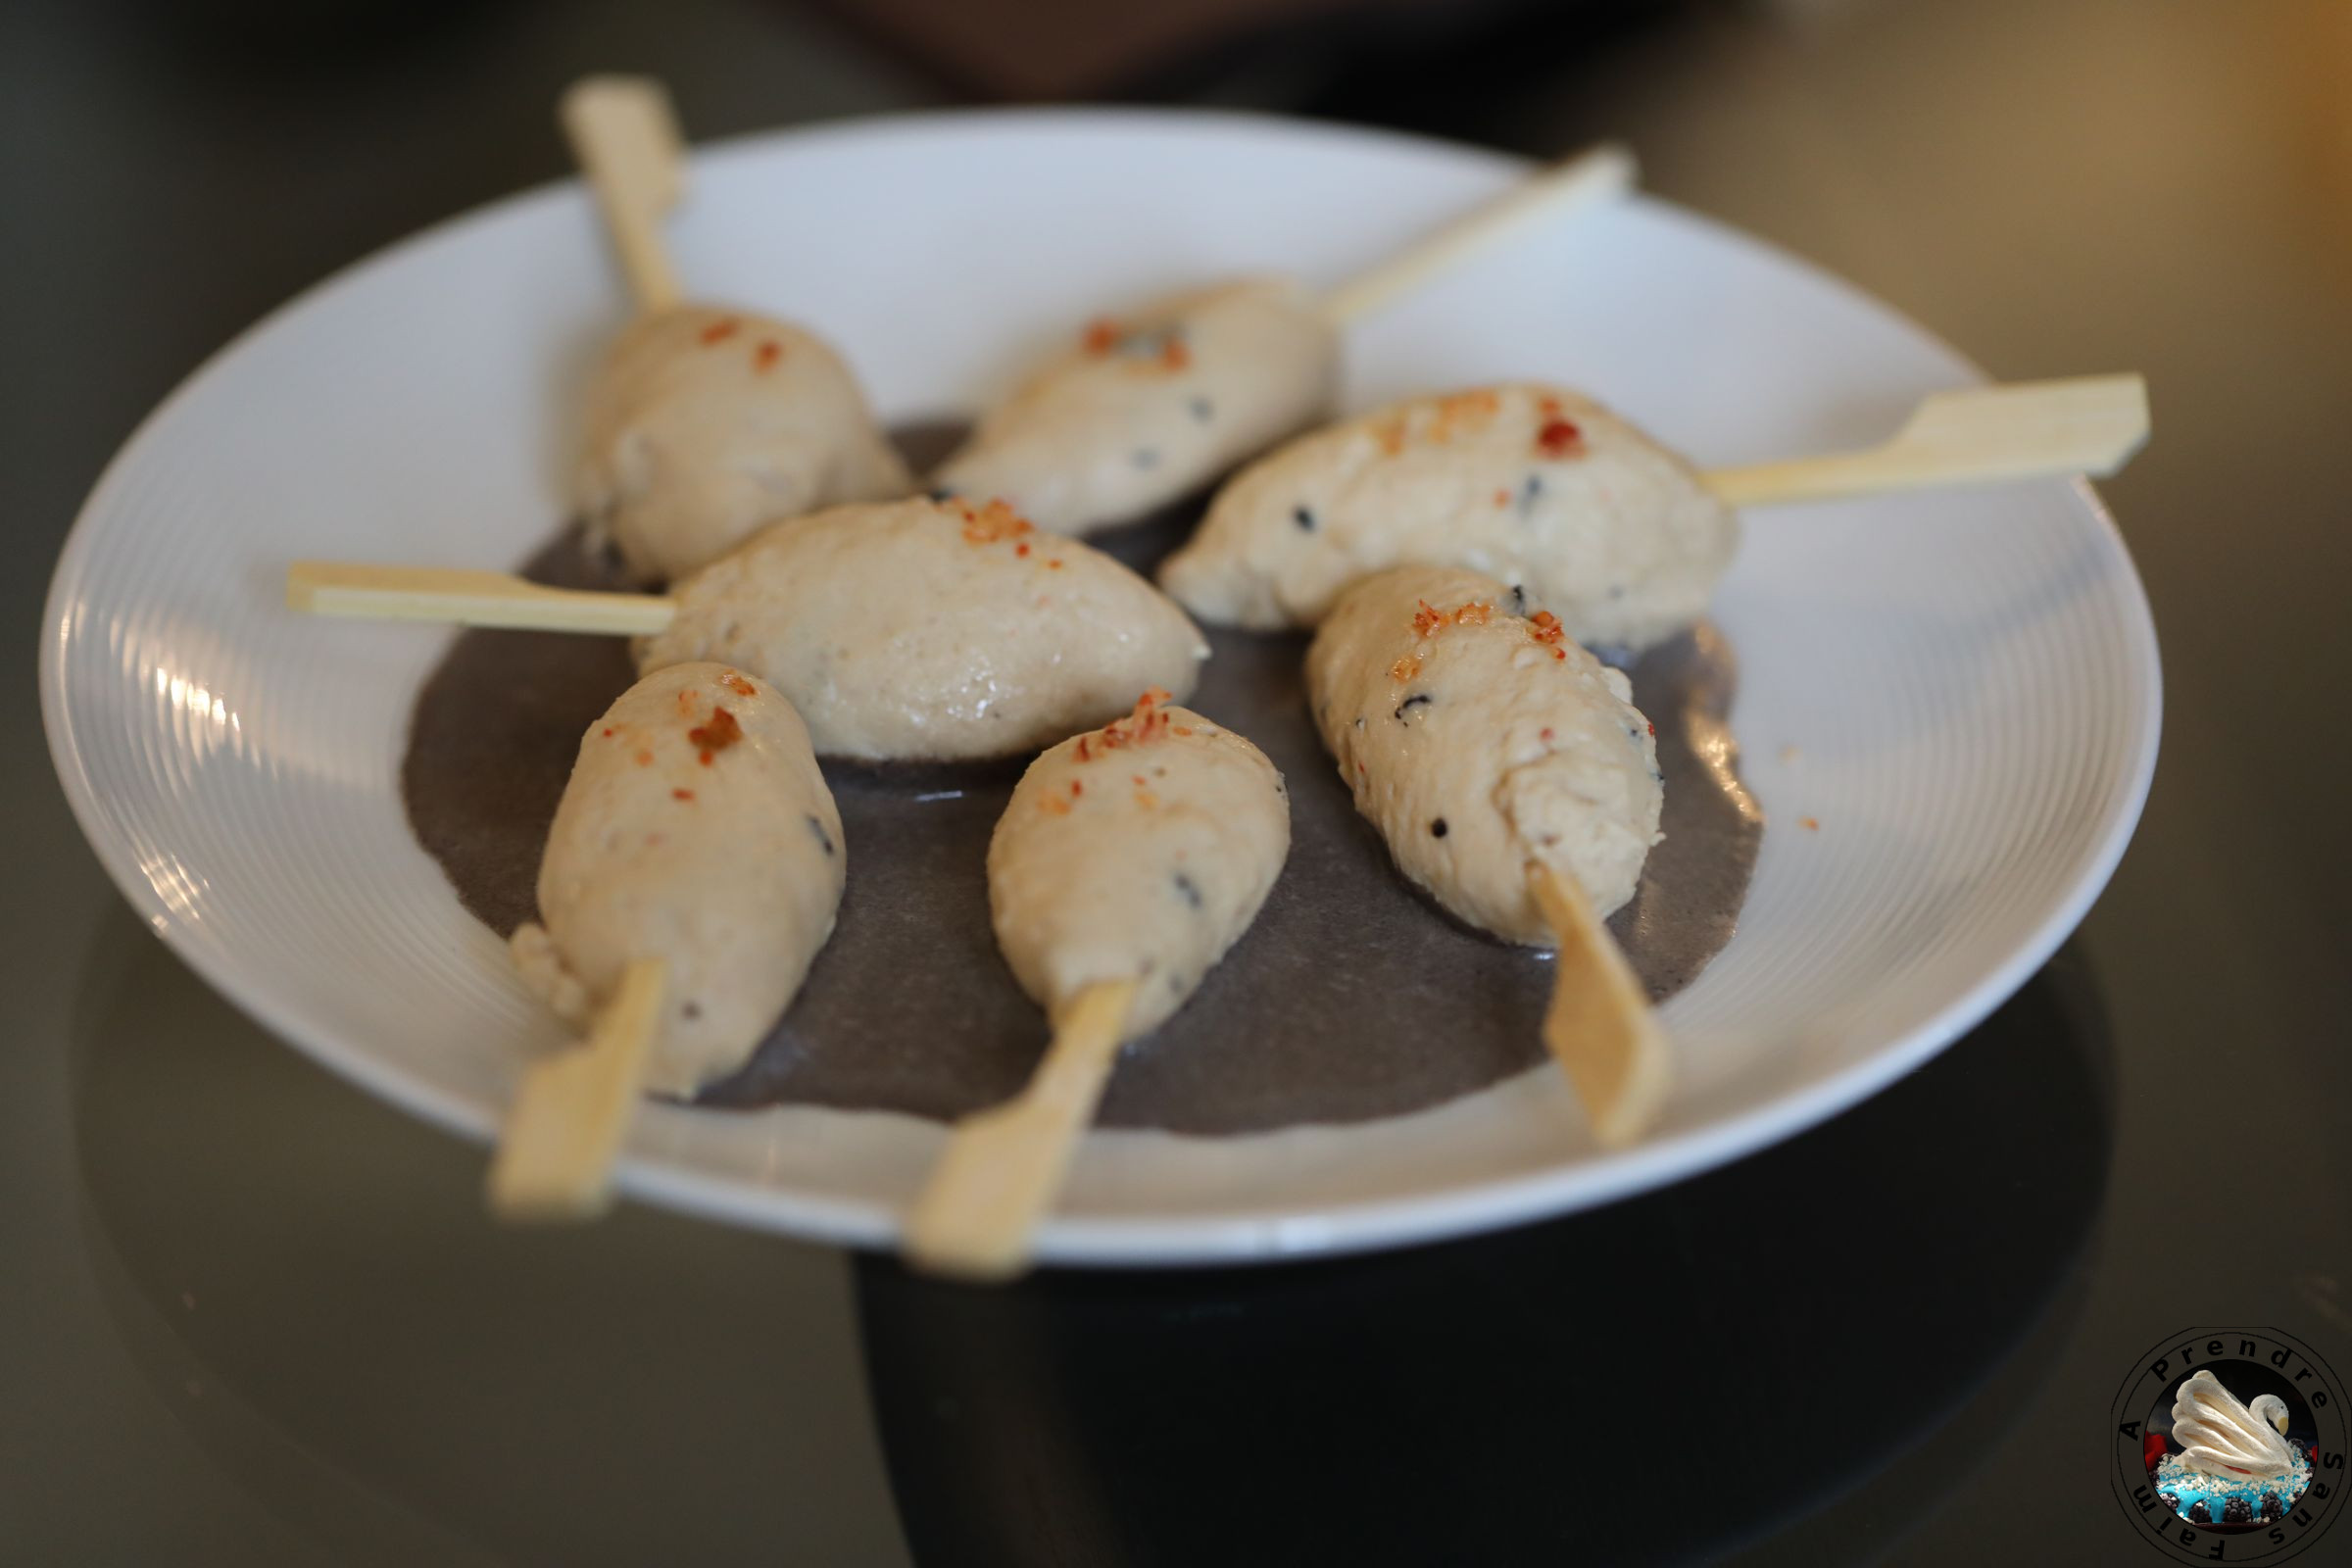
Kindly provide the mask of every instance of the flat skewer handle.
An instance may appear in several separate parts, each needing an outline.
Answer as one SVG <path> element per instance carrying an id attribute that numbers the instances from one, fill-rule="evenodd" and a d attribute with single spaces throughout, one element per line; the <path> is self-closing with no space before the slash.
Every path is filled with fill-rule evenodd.
<path id="1" fill-rule="evenodd" d="M 1053 1043 L 1029 1084 L 1017 1098 L 959 1122 L 906 1225 L 905 1248 L 908 1260 L 921 1269 L 976 1280 L 1000 1280 L 1019 1272 L 1028 1263 L 1031 1233 L 1057 1192 L 1080 1136 L 1091 1121 L 1115 1059 L 1138 984 L 1133 980 L 1091 984 L 1056 1011 Z"/>
<path id="2" fill-rule="evenodd" d="M 503 1219 L 531 1222 L 579 1220 L 592 1217 L 610 1206 L 610 1170 L 637 1105 L 651 1045 L 658 1031 L 666 978 L 666 961 L 653 958 L 632 961 L 585 1045 L 536 1061 L 524 1078 L 488 1177 L 488 1198 L 493 1212 Z"/>
<path id="3" fill-rule="evenodd" d="M 2052 475 L 2086 474 L 2095 477 L 2115 472 L 2145 441 L 2150 427 L 2145 382 L 2136 373 L 2022 383 L 1935 394 L 1925 399 L 1891 441 L 1865 451 L 1714 470 L 1701 476 L 1706 487 L 1725 503 L 1737 507 Z"/>
<path id="4" fill-rule="evenodd" d="M 1601 1144 L 1621 1148 L 1643 1135 L 1661 1109 L 1673 1079 L 1670 1046 L 1640 981 L 1574 876 L 1539 863 L 1530 866 L 1531 888 L 1557 941 L 1553 996 L 1543 1026 L 1545 1042 L 1575 1087 Z"/>
<path id="5" fill-rule="evenodd" d="M 628 636 L 651 635 L 665 629 L 675 616 L 675 601 L 662 596 L 549 588 L 504 572 L 450 568 L 409 567 L 297 561 L 287 570 L 286 603 L 290 609 L 328 616 L 425 621 L 467 625 Z"/>
<path id="6" fill-rule="evenodd" d="M 577 161 L 594 190 L 607 228 L 640 312 L 650 313 L 670 308 L 680 300 L 680 289 L 661 232 L 661 220 L 682 193 L 682 141 L 666 90 L 656 78 L 602 74 L 577 81 L 563 95 L 559 116 Z"/>
<path id="7" fill-rule="evenodd" d="M 1544 216 L 1557 217 L 1621 194 L 1634 183 L 1639 170 L 1631 150 L 1610 142 L 1574 157 L 1519 184 L 1507 194 L 1327 292 L 1324 301 L 1325 314 L 1335 324 L 1345 326 L 1498 244 L 1524 224 Z"/>

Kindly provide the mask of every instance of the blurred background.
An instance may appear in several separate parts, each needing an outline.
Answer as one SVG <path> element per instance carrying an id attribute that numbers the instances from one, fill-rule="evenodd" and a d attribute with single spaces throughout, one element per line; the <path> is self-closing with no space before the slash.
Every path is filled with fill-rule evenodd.
<path id="1" fill-rule="evenodd" d="M 2278 1323 L 2352 1369 L 2352 987 L 2344 606 L 2352 560 L 2352 6 L 2337 0 L 1165 0 L 1138 6 L 1050 0 L 15 0 L 0 13 L 0 366 L 1 620 L 18 654 L 0 689 L 0 1559 L 15 1562 L 1108 1562 L 1649 1559 L 1978 1562 L 1997 1537 L 2037 1560 L 2107 1561 L 2132 1554 L 2095 1438 L 2115 1384 L 2144 1346 L 2188 1322 Z M 1608 134 L 1640 150 L 1645 187 L 1805 255 L 1919 319 L 2000 379 L 2137 368 L 2152 384 L 2155 441 L 2105 493 L 2148 584 L 2165 652 L 2165 750 L 2141 832 L 2081 934 L 2013 1004 L 1920 1074 L 1793 1146 L 1602 1214 L 1388 1259 L 1171 1281 L 1047 1278 L 986 1300 L 828 1252 L 631 1210 L 594 1237 L 493 1234 L 476 1209 L 477 1155 L 333 1082 L 215 1000 L 121 906 L 73 829 L 41 745 L 30 646 L 51 561 L 98 469 L 149 408 L 227 338 L 293 293 L 423 224 L 569 172 L 551 107 L 571 77 L 609 69 L 665 76 L 697 140 L 880 112 L 1082 99 L 1242 109 L 1403 129 L 1545 157 Z M 1595 1387 L 1642 1411 L 1642 1440 L 1709 1458 L 1662 1534 L 1580 1532 L 1584 1445 L 1563 1412 Z M 1766 1474 L 1734 1460 L 1779 1442 L 1811 1457 Z M 1650 1336 L 1683 1358 L 1612 1352 Z"/>

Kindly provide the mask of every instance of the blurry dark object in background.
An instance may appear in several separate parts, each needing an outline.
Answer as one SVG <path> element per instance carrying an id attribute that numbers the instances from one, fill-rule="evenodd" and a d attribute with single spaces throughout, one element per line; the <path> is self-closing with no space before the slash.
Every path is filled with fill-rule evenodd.
<path id="1" fill-rule="evenodd" d="M 448 47 L 451 28 L 479 24 L 511 9 L 511 0 L 116 0 L 112 8 L 125 24 L 117 35 L 125 41 L 148 32 L 175 52 L 183 50 L 209 57 L 215 65 L 274 75 L 294 67 L 342 71 L 365 66 L 397 67 L 412 49 Z"/>
<path id="2" fill-rule="evenodd" d="M 1491 57 L 1506 35 L 1541 34 L 1540 48 L 1508 51 L 1536 70 L 1554 69 L 1565 51 L 1646 14 L 1673 9 L 1682 0 L 820 0 L 825 9 L 931 72 L 955 90 L 989 99 L 1154 98 L 1199 91 L 1221 77 L 1277 78 L 1310 93 L 1343 74 L 1411 72 L 1416 97 L 1477 89 L 1479 73 L 1449 83 L 1433 57 L 1476 49 Z"/>

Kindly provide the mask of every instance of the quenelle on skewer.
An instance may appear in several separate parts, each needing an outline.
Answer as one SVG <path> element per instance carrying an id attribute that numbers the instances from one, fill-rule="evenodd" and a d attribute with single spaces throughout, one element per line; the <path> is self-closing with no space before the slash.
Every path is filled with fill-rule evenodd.
<path id="1" fill-rule="evenodd" d="M 1387 566 L 1413 564 L 1471 566 L 1524 590 L 1528 603 L 1554 613 L 1578 642 L 1642 649 L 1700 618 L 1739 546 L 1738 506 L 2045 474 L 2113 472 L 2146 437 L 2145 385 L 2128 375 L 1952 392 L 1928 398 L 1891 443 L 1860 453 L 1704 472 L 1591 399 L 1545 382 L 1511 383 L 1400 402 L 1299 438 L 1240 472 L 1219 492 L 1195 537 L 1161 565 L 1161 582 L 1203 620 L 1264 629 L 1317 623 L 1352 581 Z"/>
<path id="2" fill-rule="evenodd" d="M 662 596 L 548 590 L 501 573 L 299 563 L 288 570 L 288 604 L 314 612 L 636 635 L 640 670 L 701 659 L 736 664 L 775 684 L 802 714 L 819 755 L 862 760 L 972 760 L 1027 754 L 1124 710 L 1136 690 L 1152 685 L 1189 695 L 1208 644 L 1167 596 L 1114 560 L 1081 543 L 1040 531 L 1003 505 L 914 499 L 843 507 L 776 523 Z"/>
<path id="3" fill-rule="evenodd" d="M 1658 831 L 1663 797 L 1652 727 L 1632 704 L 1629 682 L 1575 644 L 1549 612 L 1520 613 L 1523 600 L 1494 578 L 1462 567 L 1394 567 L 1361 580 L 1339 601 L 1311 643 L 1305 667 L 1316 725 L 1364 815 L 1379 828 L 1399 869 L 1456 916 L 1515 944 L 1557 948 L 1560 965 L 1545 1038 L 1571 1073 L 1602 1141 L 1619 1144 L 1639 1135 L 1656 1113 L 1670 1080 L 1668 1053 L 1642 991 L 1599 920 L 1631 899 Z"/>
<path id="4" fill-rule="evenodd" d="M 798 713 L 773 687 L 740 669 L 713 662 L 681 662 L 656 670 L 628 689 L 586 733 L 549 834 L 536 891 L 541 920 L 518 927 L 510 945 L 519 974 L 561 1018 L 581 1026 L 617 1012 L 633 1015 L 625 1028 L 600 1028 L 597 1048 L 557 1057 L 526 1083 L 508 1147 L 493 1173 L 492 1196 L 501 1210 L 528 1218 L 586 1212 L 602 1198 L 603 1172 L 641 1089 L 686 1096 L 741 1066 L 785 1009 L 834 926 L 848 856 L 838 812 Z"/>
<path id="5" fill-rule="evenodd" d="M 1048 1054 L 1021 1097 L 962 1122 L 907 1222 L 906 1248 L 918 1265 L 968 1276 L 1001 1277 L 1023 1266 L 1035 1218 L 1051 1203 L 1078 1136 L 1090 1120 L 1122 1042 L 1150 1032 L 1180 1008 L 1254 917 L 1279 874 L 1289 848 L 1288 799 L 1279 771 L 1250 741 L 1152 691 L 1122 719 L 1046 751 L 1025 772 L 993 835 L 988 859 L 992 918 L 1001 948 L 1023 988 L 1049 1011 L 1055 1033 Z"/>
<path id="6" fill-rule="evenodd" d="M 716 558 L 766 521 L 837 504 L 905 495 L 914 487 L 911 476 L 878 426 L 852 372 L 831 346 L 801 326 L 745 311 L 683 303 L 658 231 L 661 215 L 676 200 L 681 176 L 677 131 L 660 84 L 642 78 L 595 77 L 576 84 L 564 98 L 562 119 L 593 185 L 641 312 L 608 348 L 589 389 L 574 495 L 593 545 L 610 548 L 635 582 L 659 582 L 684 574 Z"/>
<path id="7" fill-rule="evenodd" d="M 1237 464 L 1325 416 L 1337 381 L 1340 332 L 1348 323 L 1494 243 L 1539 215 L 1560 213 L 1619 193 L 1633 180 L 1633 160 L 1622 148 L 1604 147 L 1561 165 L 1342 287 L 1320 295 L 1292 278 L 1254 277 L 1190 290 L 1087 324 L 1069 347 L 1035 368 L 1013 393 L 981 419 L 968 443 L 940 466 L 933 482 L 949 492 L 1008 500 L 1041 525 L 1072 536 L 1124 523 L 1195 491 Z"/>

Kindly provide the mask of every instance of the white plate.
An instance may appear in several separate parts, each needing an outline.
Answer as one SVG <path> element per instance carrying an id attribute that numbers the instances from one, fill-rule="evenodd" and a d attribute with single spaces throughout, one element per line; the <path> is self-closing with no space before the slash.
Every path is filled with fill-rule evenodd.
<path id="1" fill-rule="evenodd" d="M 122 891 L 190 964 L 266 1026 L 375 1093 L 474 1138 L 492 1129 L 527 1054 L 560 1038 L 407 830 L 395 783 L 410 704 L 446 633 L 301 618 L 279 608 L 282 565 L 298 556 L 508 567 L 556 527 L 573 394 L 621 303 L 584 193 L 571 184 L 519 197 L 417 237 L 325 283 L 249 332 L 173 394 L 111 466 L 69 539 L 49 600 L 39 672 L 53 758 L 81 826 Z M 2082 916 L 2120 856 L 2143 800 L 2158 744 L 2159 673 L 2150 614 L 2121 541 L 2085 486 L 2057 481 L 1760 513 L 1717 612 L 1744 666 L 1734 719 L 1769 826 L 1739 936 L 1667 1009 L 1682 1078 L 1658 1133 L 1630 1152 L 1598 1152 L 1557 1076 L 1541 1070 L 1431 1111 L 1368 1125 L 1212 1141 L 1126 1131 L 1090 1137 L 1041 1251 L 1056 1261 L 1174 1264 L 1398 1245 L 1593 1204 L 1704 1169 L 1812 1125 L 1923 1061 L 2020 985 Z M 962 410 L 1092 312 L 1222 272 L 1282 269 L 1329 282 L 1514 178 L 1510 160 L 1384 135 L 1213 115 L 1047 112 L 921 117 L 749 139 L 700 155 L 673 242 L 693 291 L 811 320 L 845 350 L 891 419 Z M 1956 354 L 1857 291 L 1722 227 L 1647 198 L 1555 227 L 1441 283 L 1360 329 L 1349 345 L 1345 404 L 1507 375 L 1545 374 L 1590 388 L 1707 466 L 1867 443 L 1886 433 L 1922 393 L 1979 378 Z M 739 1116 L 650 1105 L 619 1173 L 627 1192 L 710 1215 L 852 1244 L 886 1244 L 941 1135 L 901 1115 L 791 1108 Z"/>

